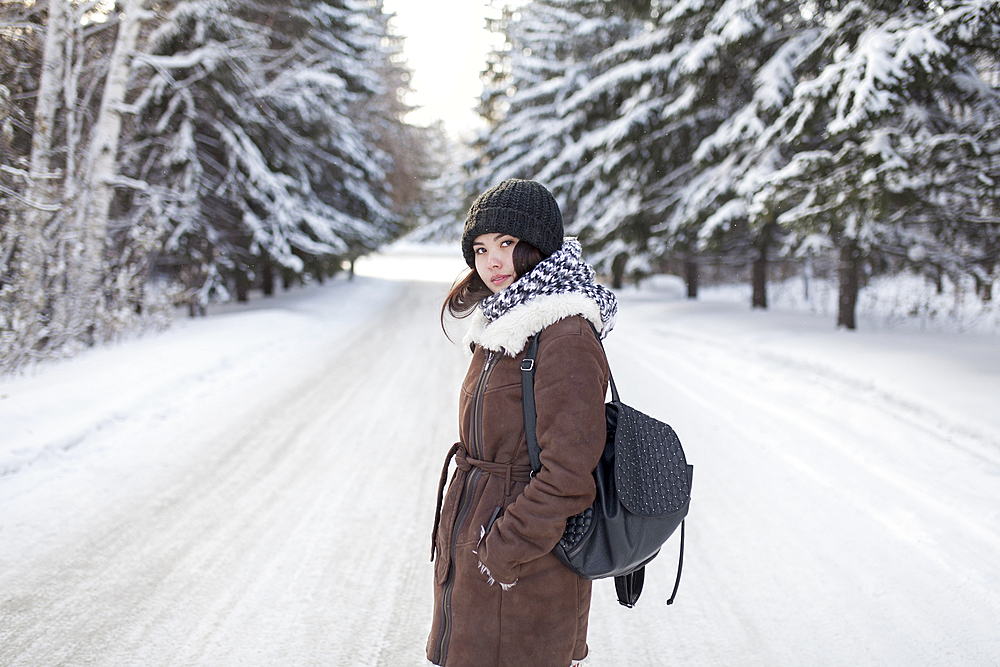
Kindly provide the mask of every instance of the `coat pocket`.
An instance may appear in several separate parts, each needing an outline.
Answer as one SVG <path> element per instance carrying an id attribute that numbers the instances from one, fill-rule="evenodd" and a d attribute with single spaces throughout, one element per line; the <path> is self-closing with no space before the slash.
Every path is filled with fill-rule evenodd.
<path id="1" fill-rule="evenodd" d="M 460 470 L 453 478 L 446 491 L 442 506 L 440 518 L 435 527 L 436 534 L 434 540 L 435 582 L 442 585 L 447 579 L 452 556 L 451 551 L 454 538 L 455 525 L 460 499 L 466 476 Z"/>
<path id="2" fill-rule="evenodd" d="M 443 585 L 447 580 L 451 563 L 451 559 L 450 548 L 443 544 L 443 540 L 439 537 L 437 544 L 437 551 L 435 563 L 435 570 L 434 575 L 436 584 Z"/>

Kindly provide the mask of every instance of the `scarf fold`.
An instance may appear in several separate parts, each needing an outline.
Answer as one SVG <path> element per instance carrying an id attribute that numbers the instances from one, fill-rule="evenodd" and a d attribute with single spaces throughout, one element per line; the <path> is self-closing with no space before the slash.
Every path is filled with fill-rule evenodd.
<path id="1" fill-rule="evenodd" d="M 617 314 L 617 301 L 615 295 L 607 288 L 594 282 L 595 270 L 582 259 L 582 247 L 576 239 L 570 238 L 565 240 L 561 248 L 538 264 L 534 269 L 518 279 L 505 289 L 484 299 L 481 303 L 482 314 L 492 323 L 516 307 L 543 295 L 564 294 L 581 294 L 596 303 L 600 309 L 600 318 L 603 324 L 600 337 L 605 338 L 614 326 Z"/>

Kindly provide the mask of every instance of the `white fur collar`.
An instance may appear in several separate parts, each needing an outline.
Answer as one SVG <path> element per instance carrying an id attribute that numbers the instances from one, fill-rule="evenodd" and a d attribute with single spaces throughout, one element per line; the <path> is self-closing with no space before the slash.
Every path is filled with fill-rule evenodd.
<path id="1" fill-rule="evenodd" d="M 600 307 L 595 301 L 580 293 L 563 293 L 538 296 L 515 307 L 493 322 L 489 322 L 478 307 L 473 311 L 471 327 L 463 341 L 463 348 L 468 351 L 472 344 L 513 357 L 525 348 L 529 338 L 546 327 L 567 317 L 579 315 L 592 322 L 599 332 L 603 330 Z"/>

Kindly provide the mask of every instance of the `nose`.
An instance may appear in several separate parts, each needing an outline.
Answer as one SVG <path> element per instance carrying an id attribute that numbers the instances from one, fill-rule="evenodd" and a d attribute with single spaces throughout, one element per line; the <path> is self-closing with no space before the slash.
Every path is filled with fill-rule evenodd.
<path id="1" fill-rule="evenodd" d="M 490 251 L 488 259 L 488 266 L 491 268 L 499 268 L 502 264 L 500 257 L 498 252 L 494 251 Z"/>

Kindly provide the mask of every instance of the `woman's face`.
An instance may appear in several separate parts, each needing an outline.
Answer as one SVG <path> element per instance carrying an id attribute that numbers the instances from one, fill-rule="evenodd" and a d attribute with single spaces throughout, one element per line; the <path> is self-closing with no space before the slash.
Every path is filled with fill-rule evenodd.
<path id="1" fill-rule="evenodd" d="M 487 286 L 495 293 L 502 291 L 517 279 L 513 264 L 513 250 L 518 241 L 515 237 L 505 234 L 494 233 L 480 235 L 473 241 L 473 249 L 477 272 Z"/>

